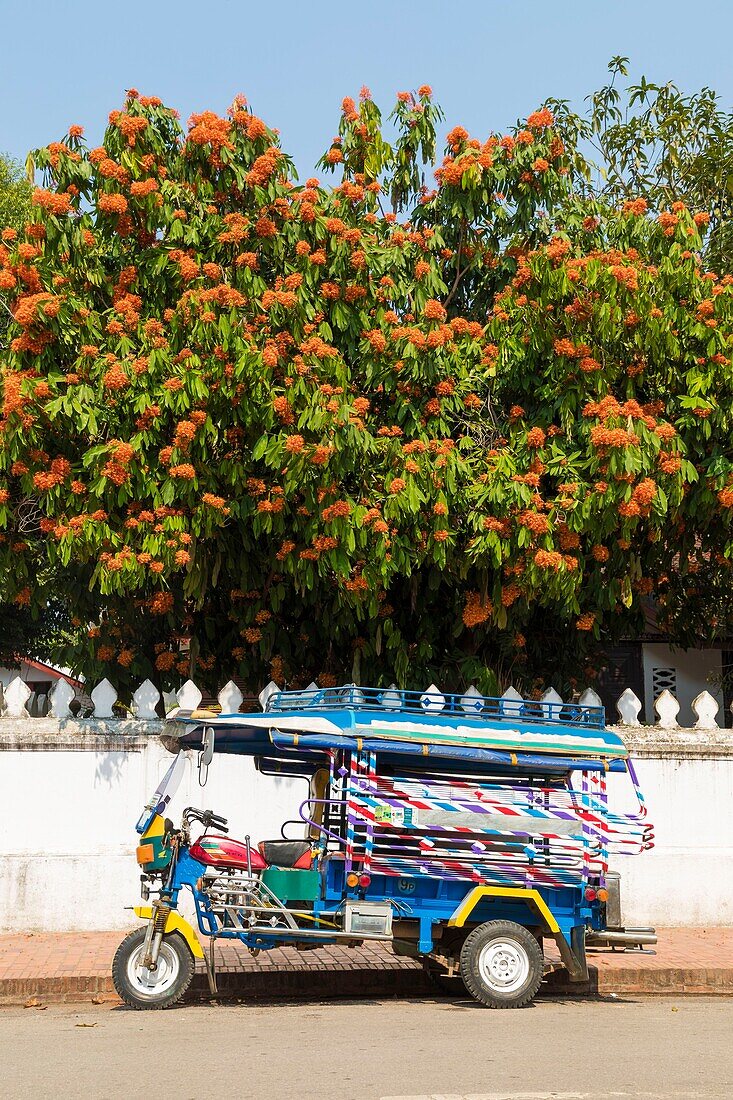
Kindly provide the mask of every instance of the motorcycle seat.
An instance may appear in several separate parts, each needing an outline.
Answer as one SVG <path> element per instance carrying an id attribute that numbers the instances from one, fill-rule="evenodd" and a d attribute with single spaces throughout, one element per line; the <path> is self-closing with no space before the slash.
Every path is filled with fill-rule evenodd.
<path id="1" fill-rule="evenodd" d="M 258 845 L 259 852 L 268 865 L 296 869 L 309 869 L 312 861 L 311 846 L 308 840 L 288 840 L 278 839 L 276 840 L 261 841 Z"/>

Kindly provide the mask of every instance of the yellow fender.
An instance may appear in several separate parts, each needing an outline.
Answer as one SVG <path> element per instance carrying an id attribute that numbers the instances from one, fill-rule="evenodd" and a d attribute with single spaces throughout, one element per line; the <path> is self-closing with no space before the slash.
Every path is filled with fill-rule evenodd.
<path id="1" fill-rule="evenodd" d="M 540 916 L 548 931 L 554 935 L 559 932 L 559 925 L 541 894 L 536 889 L 487 886 L 479 886 L 470 891 L 454 912 L 448 922 L 449 926 L 462 927 L 473 911 L 482 899 L 488 896 L 504 898 L 514 898 L 525 902 Z"/>
<path id="2" fill-rule="evenodd" d="M 570 981 L 587 981 L 587 969 L 574 954 L 555 917 L 539 891 L 533 888 L 486 886 L 479 886 L 470 891 L 454 912 L 448 922 L 449 927 L 463 927 L 473 911 L 482 899 L 486 897 L 511 898 L 525 902 L 540 918 L 545 928 L 553 937 L 558 947 L 562 960 L 568 970 Z"/>
<path id="3" fill-rule="evenodd" d="M 178 932 L 184 937 L 195 958 L 204 959 L 204 952 L 196 933 L 191 924 L 187 921 L 177 912 L 171 911 L 166 919 L 165 933 Z M 152 915 L 152 906 L 136 906 L 133 911 L 140 919 L 150 919 Z"/>

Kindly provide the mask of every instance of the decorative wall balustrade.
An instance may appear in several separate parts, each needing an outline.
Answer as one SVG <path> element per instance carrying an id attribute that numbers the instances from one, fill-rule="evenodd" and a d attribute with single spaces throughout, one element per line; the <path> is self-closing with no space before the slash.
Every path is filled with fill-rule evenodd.
<path id="1" fill-rule="evenodd" d="M 60 719 L 75 716 L 109 720 L 130 717 L 140 720 L 159 720 L 162 709 L 169 718 L 181 711 L 194 711 L 202 702 L 203 692 L 190 678 L 174 693 L 161 693 L 150 680 L 146 680 L 134 691 L 129 709 L 119 702 L 116 688 L 105 678 L 80 700 L 72 685 L 64 680 L 57 681 L 48 696 L 36 695 L 25 681 L 16 675 L 4 690 L 0 687 L 0 718 L 54 717 Z M 511 685 L 501 696 L 503 717 L 519 717 L 526 705 L 531 703 L 533 716 L 539 717 L 538 710 L 545 717 L 561 714 L 559 708 L 568 704 L 583 707 L 602 706 L 602 701 L 592 687 L 565 701 L 552 686 L 537 698 L 528 701 Z M 642 725 L 639 716 L 644 705 L 631 689 L 627 687 L 616 702 L 617 716 L 607 713 L 607 723 L 636 727 Z M 705 689 L 692 702 L 696 729 L 718 729 L 720 703 Z M 657 697 L 654 703 L 658 727 L 666 729 L 678 728 L 679 703 L 672 692 L 665 689 Z M 238 713 L 245 699 L 235 681 L 229 681 L 218 693 L 217 700 L 223 714 Z M 426 711 L 442 710 L 445 700 L 439 688 L 432 684 L 421 694 L 421 704 Z M 381 702 L 385 709 L 400 707 L 400 690 L 393 684 L 382 693 Z M 472 684 L 460 699 L 467 712 L 483 697 Z M 270 697 L 282 689 L 271 681 L 258 695 L 263 711 Z M 318 684 L 312 683 L 303 692 L 318 691 Z M 351 685 L 352 695 L 358 691 L 357 685 Z"/>

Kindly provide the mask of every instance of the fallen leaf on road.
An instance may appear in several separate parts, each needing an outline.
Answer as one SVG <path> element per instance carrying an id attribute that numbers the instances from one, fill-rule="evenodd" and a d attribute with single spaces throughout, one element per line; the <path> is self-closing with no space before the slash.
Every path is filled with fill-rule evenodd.
<path id="1" fill-rule="evenodd" d="M 24 1004 L 23 1008 L 36 1008 L 41 1007 L 41 1001 L 34 997 L 30 997 Z"/>
<path id="2" fill-rule="evenodd" d="M 104 1003 L 104 997 L 100 996 L 95 996 L 91 998 L 91 1003 L 97 1005 Z"/>
<path id="3" fill-rule="evenodd" d="M 79 1022 L 81 1023 L 76 1023 L 75 1027 L 82 1028 L 91 1028 L 97 1026 L 97 1022 Z"/>

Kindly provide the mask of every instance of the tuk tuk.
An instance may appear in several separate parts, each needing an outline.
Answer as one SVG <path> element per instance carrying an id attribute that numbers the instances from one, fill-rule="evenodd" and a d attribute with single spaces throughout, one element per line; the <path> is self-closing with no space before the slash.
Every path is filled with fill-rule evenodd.
<path id="1" fill-rule="evenodd" d="M 212 993 L 216 992 L 215 939 L 237 939 L 254 953 L 287 945 L 302 948 L 381 941 L 398 954 L 414 956 L 438 982 L 459 978 L 472 998 L 488 1008 L 520 1007 L 534 999 L 546 972 L 542 941 L 553 939 L 571 982 L 587 981 L 586 945 L 639 946 L 656 942 L 653 929 L 626 929 L 621 925 L 619 876 L 608 868 L 610 856 L 636 854 L 653 847 L 653 832 L 632 762 L 620 736 L 605 726 L 603 707 L 485 697 L 472 690 L 464 695 L 350 686 L 270 693 L 262 714 L 194 712 L 173 723 L 181 752 L 137 824 L 144 899 L 156 892 L 156 901 L 135 911 L 148 922 L 125 939 L 116 953 L 112 974 L 120 997 L 135 1008 L 163 1008 L 181 999 L 193 977 L 195 957 L 204 960 Z M 279 839 L 235 841 L 227 836 L 224 817 L 188 807 L 178 830 L 164 815 L 187 749 L 201 750 L 200 765 L 207 768 L 214 754 L 250 754 L 261 774 L 304 777 L 309 784 L 296 821 L 284 823 Z M 636 799 L 632 811 L 621 811 L 609 796 L 609 781 L 618 775 L 630 786 Z M 192 891 L 198 927 L 196 931 L 177 912 L 182 887 Z"/>

